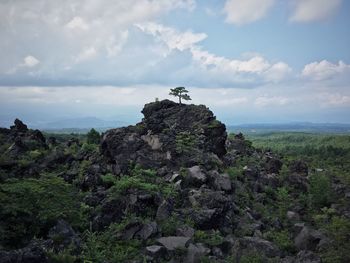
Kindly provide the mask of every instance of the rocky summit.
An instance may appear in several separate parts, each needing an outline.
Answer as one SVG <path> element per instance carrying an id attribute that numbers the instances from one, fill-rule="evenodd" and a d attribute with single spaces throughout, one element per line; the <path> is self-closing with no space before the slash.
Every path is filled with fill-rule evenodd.
<path id="1" fill-rule="evenodd" d="M 115 170 L 125 172 L 132 163 L 137 163 L 146 168 L 161 168 L 178 169 L 182 166 L 187 167 L 201 164 L 208 167 L 213 167 L 226 153 L 225 143 L 227 137 L 225 125 L 218 121 L 210 110 L 203 105 L 198 106 L 194 105 L 181 105 L 168 100 L 146 104 L 142 111 L 144 118 L 141 122 L 134 126 L 109 130 L 103 135 L 101 147 L 103 155 L 107 158 L 109 162 L 115 164 Z"/>
<path id="2" fill-rule="evenodd" d="M 25 262 L 175 262 L 195 263 L 200 262 L 263 263 L 268 262 L 295 263 L 349 262 L 349 237 L 350 227 L 349 186 L 337 177 L 328 177 L 317 170 L 311 169 L 307 161 L 298 159 L 291 160 L 268 149 L 257 149 L 241 134 L 227 135 L 226 128 L 205 105 L 186 105 L 164 100 L 146 104 L 142 111 L 144 118 L 137 125 L 108 130 L 100 136 L 94 129 L 85 135 L 44 134 L 37 130 L 31 130 L 17 118 L 10 129 L 0 128 L 0 263 Z"/>

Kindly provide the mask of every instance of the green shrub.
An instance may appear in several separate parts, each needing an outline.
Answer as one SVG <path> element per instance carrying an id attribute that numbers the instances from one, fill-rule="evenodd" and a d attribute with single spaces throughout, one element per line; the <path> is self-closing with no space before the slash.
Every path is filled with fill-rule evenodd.
<path id="1" fill-rule="evenodd" d="M 112 225 L 103 232 L 97 233 L 86 231 L 83 235 L 83 239 L 84 241 L 82 251 L 82 257 L 84 261 L 90 261 L 95 263 L 110 262 L 129 262 L 133 260 L 138 260 L 142 258 L 141 253 L 141 241 L 137 240 L 118 240 L 115 230 L 113 230 L 114 225 Z"/>
<path id="2" fill-rule="evenodd" d="M 80 198 L 74 187 L 66 183 L 61 178 L 55 177 L 46 177 L 38 179 L 11 179 L 6 181 L 0 185 L 0 243 L 7 247 L 19 247 L 23 245 L 28 241 L 35 236 L 45 235 L 49 228 L 53 226 L 58 219 L 65 219 L 74 226 L 77 227 L 84 223 L 83 216 L 83 209 L 80 204 Z"/>
<path id="3" fill-rule="evenodd" d="M 197 230 L 194 235 L 194 239 L 196 242 L 200 242 L 206 244 L 210 246 L 217 246 L 223 243 L 223 239 L 224 240 L 220 233 L 221 232 L 216 231 L 212 232 L 206 232 L 201 230 Z"/>
<path id="4" fill-rule="evenodd" d="M 242 255 L 239 262 L 242 263 L 264 263 L 265 261 L 264 259 L 259 253 L 255 252 L 251 252 L 245 255 Z"/>
<path id="5" fill-rule="evenodd" d="M 117 180 L 116 176 L 110 173 L 107 174 L 102 176 L 101 177 L 102 181 L 105 185 L 109 186 L 113 186 L 117 181 Z"/>
<path id="6" fill-rule="evenodd" d="M 283 220 L 284 220 L 290 204 L 290 200 L 287 188 L 283 187 L 279 187 L 281 188 L 278 188 L 276 194 L 279 218 Z"/>
<path id="7" fill-rule="evenodd" d="M 313 174 L 310 178 L 310 185 L 309 194 L 311 205 L 313 208 L 318 209 L 327 206 L 331 203 L 332 198 L 332 194 L 331 183 L 330 179 L 327 175 L 323 174 Z"/>
<path id="8" fill-rule="evenodd" d="M 65 250 L 64 251 L 57 253 L 56 253 L 53 251 L 49 251 L 46 253 L 48 257 L 49 261 L 49 262 L 54 263 L 73 263 L 77 262 L 77 257 L 72 255 L 71 254 L 69 251 Z"/>
<path id="9" fill-rule="evenodd" d="M 274 243 L 283 251 L 293 252 L 295 248 L 293 242 L 289 233 L 287 230 L 282 230 L 284 231 L 272 231 L 267 233 L 267 238 Z"/>
<path id="10" fill-rule="evenodd" d="M 176 152 L 181 153 L 186 153 L 191 151 L 197 143 L 197 139 L 195 135 L 194 135 L 189 132 L 181 132 L 177 134 L 175 140 L 176 148 Z"/>
<path id="11" fill-rule="evenodd" d="M 100 142 L 101 137 L 99 133 L 100 132 L 98 132 L 94 129 L 92 128 L 87 134 L 87 143 L 90 144 L 99 144 Z"/>
<path id="12" fill-rule="evenodd" d="M 242 174 L 242 169 L 239 167 L 230 167 L 226 169 L 226 173 L 228 174 L 231 179 L 231 180 L 235 180 L 241 176 Z"/>
<path id="13" fill-rule="evenodd" d="M 161 221 L 160 223 L 160 227 L 162 232 L 164 236 L 171 236 L 176 235 L 176 230 L 180 225 L 181 224 L 179 219 L 175 216 L 171 216 L 165 220 Z"/>
<path id="14" fill-rule="evenodd" d="M 33 150 L 28 153 L 28 154 L 31 159 L 36 160 L 40 158 L 43 154 L 43 153 L 38 150 Z"/>
<path id="15" fill-rule="evenodd" d="M 158 186 L 154 184 L 148 183 L 139 178 L 135 177 L 125 176 L 123 176 L 116 180 L 114 186 L 111 187 L 110 191 L 115 194 L 120 195 L 125 194 L 130 189 L 135 189 L 142 190 L 146 191 L 150 193 L 155 193 L 159 190 Z"/>
<path id="16" fill-rule="evenodd" d="M 95 152 L 99 152 L 99 146 L 95 144 L 83 143 L 85 144 L 83 144 L 81 149 L 85 152 L 93 153 Z"/>
<path id="17" fill-rule="evenodd" d="M 131 172 L 131 176 L 141 177 L 145 177 L 147 179 L 153 178 L 155 177 L 157 173 L 156 170 L 148 169 L 144 169 L 138 164 L 137 164 L 132 168 Z"/>
<path id="18" fill-rule="evenodd" d="M 348 218 L 336 216 L 333 216 L 330 221 L 330 222 L 324 225 L 324 229 L 325 229 L 328 235 L 332 240 L 330 244 L 322 254 L 323 262 L 330 263 L 337 263 L 350 262 L 350 253 L 349 255 L 350 247 L 350 221 Z"/>

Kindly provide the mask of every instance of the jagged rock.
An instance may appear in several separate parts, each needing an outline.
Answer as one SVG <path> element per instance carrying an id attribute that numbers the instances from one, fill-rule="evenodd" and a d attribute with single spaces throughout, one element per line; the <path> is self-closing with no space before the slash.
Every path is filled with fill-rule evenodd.
<path id="1" fill-rule="evenodd" d="M 58 144 L 57 141 L 56 137 L 50 136 L 47 140 L 47 142 L 49 145 L 56 146 Z"/>
<path id="2" fill-rule="evenodd" d="M 291 173 L 295 173 L 303 176 L 307 176 L 308 174 L 308 166 L 304 161 L 298 160 L 293 160 L 289 165 L 289 169 Z"/>
<path id="3" fill-rule="evenodd" d="M 268 173 L 272 174 L 273 173 L 278 174 L 281 169 L 283 164 L 282 161 L 276 158 L 269 156 L 268 156 L 266 164 L 265 163 L 265 168 L 267 172 Z"/>
<path id="4" fill-rule="evenodd" d="M 157 239 L 157 242 L 165 247 L 168 251 L 172 251 L 178 248 L 183 248 L 187 247 L 188 243 L 189 243 L 190 239 L 189 237 L 173 236 L 168 236 L 170 237 L 162 237 Z"/>
<path id="5" fill-rule="evenodd" d="M 184 263 L 198 263 L 202 262 L 201 258 L 204 256 L 208 255 L 210 253 L 210 249 L 206 247 L 202 244 L 198 243 L 199 244 L 189 244 L 187 251 L 187 255 L 185 259 L 184 258 Z"/>
<path id="6" fill-rule="evenodd" d="M 172 204 L 167 200 L 163 200 L 161 204 L 159 206 L 156 213 L 156 218 L 158 221 L 162 221 L 168 219 L 170 217 L 172 210 Z"/>
<path id="7" fill-rule="evenodd" d="M 81 183 L 80 186 L 83 191 L 87 191 L 87 190 L 96 188 L 96 187 L 102 183 L 102 181 L 101 177 L 97 174 L 88 173 L 84 175 Z"/>
<path id="8" fill-rule="evenodd" d="M 190 190 L 188 199 L 191 205 L 195 209 L 191 210 L 191 218 L 193 219 L 196 226 L 201 229 L 206 229 L 230 227 L 231 225 L 231 219 L 233 212 L 232 206 L 233 200 L 222 191 L 215 191 L 208 189 L 202 188 L 198 190 Z"/>
<path id="9" fill-rule="evenodd" d="M 258 167 L 256 166 L 247 166 L 243 167 L 243 175 L 249 179 L 254 180 L 256 180 L 260 175 L 260 171 Z"/>
<path id="10" fill-rule="evenodd" d="M 133 239 L 136 235 L 141 229 L 142 228 L 142 224 L 139 222 L 132 222 L 127 225 L 126 225 L 122 231 L 117 234 L 117 237 L 123 240 L 129 240 Z"/>
<path id="11" fill-rule="evenodd" d="M 194 166 L 188 169 L 188 173 L 185 177 L 185 182 L 184 182 L 186 186 L 200 187 L 202 185 L 207 181 L 207 176 L 199 166 Z"/>
<path id="12" fill-rule="evenodd" d="M 244 233 L 244 235 L 249 236 L 253 236 L 256 231 L 259 231 L 263 229 L 263 225 L 260 221 L 256 221 L 250 214 L 251 213 L 245 213 L 247 214 L 239 219 L 236 229 L 235 230 L 235 231 L 240 233 Z"/>
<path id="13" fill-rule="evenodd" d="M 322 262 L 320 257 L 314 253 L 310 251 L 303 250 L 298 253 L 296 259 L 294 263 L 320 263 Z"/>
<path id="14" fill-rule="evenodd" d="M 28 150 L 28 149 L 24 143 L 21 137 L 16 137 L 13 144 L 12 144 L 8 150 L 10 155 L 15 157 L 20 154 L 23 153 Z"/>
<path id="15" fill-rule="evenodd" d="M 268 257 L 277 257 L 281 255 L 280 251 L 274 244 L 269 241 L 256 237 L 244 237 L 239 240 L 239 242 L 242 248 L 255 251 L 264 255 Z"/>
<path id="16" fill-rule="evenodd" d="M 0 262 L 3 263 L 45 263 L 49 262 L 44 250 L 40 244 L 36 242 L 31 242 L 29 245 L 21 249 L 8 251 L 4 251 L 0 250 Z"/>
<path id="17" fill-rule="evenodd" d="M 288 220 L 292 221 L 296 221 L 300 220 L 300 218 L 299 214 L 293 211 L 287 211 L 287 212 L 286 216 Z"/>
<path id="18" fill-rule="evenodd" d="M 287 180 L 288 184 L 289 184 L 296 189 L 297 189 L 300 191 L 306 192 L 308 189 L 308 179 L 305 177 L 298 174 L 290 174 L 289 176 L 288 174 Z"/>
<path id="19" fill-rule="evenodd" d="M 55 250 L 57 251 L 61 251 L 69 247 L 79 248 L 80 247 L 80 243 L 81 241 L 79 237 L 72 228 L 66 221 L 62 220 L 58 220 L 57 224 L 49 230 L 49 232 L 48 237 L 54 241 Z"/>
<path id="20" fill-rule="evenodd" d="M 165 247 L 157 245 L 153 245 L 151 246 L 147 246 L 146 249 L 146 254 L 150 256 L 154 259 L 158 259 L 164 257 L 165 253 L 166 255 L 166 251 Z"/>
<path id="21" fill-rule="evenodd" d="M 177 237 L 178 236 L 183 236 L 187 237 L 192 238 L 195 232 L 195 230 L 191 227 L 185 225 L 185 226 L 178 227 L 176 230 Z"/>
<path id="22" fill-rule="evenodd" d="M 271 173 L 265 174 L 267 173 L 261 173 L 259 178 L 258 180 L 261 185 L 265 186 L 269 186 L 275 189 L 279 186 L 280 183 L 279 178 L 275 173 Z"/>
<path id="23" fill-rule="evenodd" d="M 11 126 L 10 127 L 11 130 L 16 132 L 20 132 L 24 133 L 28 131 L 27 125 L 24 124 L 21 120 L 17 119 L 15 119 L 14 124 L 15 125 Z"/>
<path id="24" fill-rule="evenodd" d="M 250 141 L 246 140 L 245 139 L 244 135 L 241 133 L 237 133 L 232 139 L 232 137 L 227 139 L 225 144 L 228 152 L 229 153 L 237 155 L 250 155 L 253 151 L 253 149 Z"/>
<path id="25" fill-rule="evenodd" d="M 216 171 L 211 171 L 209 174 L 212 187 L 216 190 L 228 192 L 231 192 L 232 188 L 231 181 L 228 174 L 224 173 L 225 174 L 220 174 Z"/>
<path id="26" fill-rule="evenodd" d="M 141 240 L 146 240 L 151 237 L 157 233 L 158 233 L 158 227 L 156 222 L 149 222 L 151 223 L 143 224 L 143 225 L 139 231 L 140 232 L 137 232 L 135 236 L 138 238 L 143 239 Z"/>
<path id="27" fill-rule="evenodd" d="M 129 167 L 130 161 L 135 162 L 146 168 L 160 168 L 165 166 L 188 167 L 203 163 L 208 166 L 213 165 L 221 160 L 217 157 L 221 157 L 226 153 L 225 144 L 227 135 L 225 125 L 215 119 L 212 112 L 203 105 L 198 106 L 194 105 L 180 105 L 174 102 L 167 100 L 146 104 L 142 112 L 145 115 L 143 121 L 135 126 L 109 130 L 103 136 L 101 147 L 102 152 L 109 161 L 119 166 L 121 172 L 125 172 Z"/>
<path id="28" fill-rule="evenodd" d="M 120 222 L 124 216 L 125 214 L 126 205 L 127 201 L 123 198 L 119 199 L 109 199 L 107 198 L 102 201 L 100 213 L 93 218 L 93 223 L 92 225 L 94 230 L 100 231 L 102 230 L 113 222 Z"/>
<path id="29" fill-rule="evenodd" d="M 320 242 L 324 237 L 321 232 L 318 231 L 310 228 L 306 226 L 304 226 L 294 239 L 294 246 L 300 250 L 315 250 Z"/>
<path id="30" fill-rule="evenodd" d="M 152 194 L 134 189 L 130 189 L 131 194 L 126 197 L 128 197 L 126 203 L 126 208 L 129 213 L 132 213 L 138 216 L 152 216 L 150 217 L 156 216 L 156 214 L 159 202 L 160 202 L 157 195 L 153 193 Z"/>

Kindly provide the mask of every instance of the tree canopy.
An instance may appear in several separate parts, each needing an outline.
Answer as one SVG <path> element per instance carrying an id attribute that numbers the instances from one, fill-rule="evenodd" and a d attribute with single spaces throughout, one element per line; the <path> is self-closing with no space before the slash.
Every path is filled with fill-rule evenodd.
<path id="1" fill-rule="evenodd" d="M 169 95 L 171 95 L 179 98 L 179 104 L 182 104 L 182 99 L 185 100 L 191 100 L 190 96 L 186 93 L 190 92 L 184 88 L 186 87 L 175 87 L 177 88 L 170 89 L 170 91 Z"/>

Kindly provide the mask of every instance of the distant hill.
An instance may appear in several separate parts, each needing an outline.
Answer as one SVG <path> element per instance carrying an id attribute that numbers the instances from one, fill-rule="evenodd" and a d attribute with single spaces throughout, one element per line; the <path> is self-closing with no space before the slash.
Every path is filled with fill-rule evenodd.
<path id="1" fill-rule="evenodd" d="M 291 123 L 273 124 L 269 123 L 253 124 L 231 125 L 227 125 L 228 132 L 236 133 L 241 132 L 245 134 L 254 134 L 276 132 L 300 132 L 323 133 L 350 133 L 350 124 L 330 123 L 321 123 L 299 122 Z"/>

